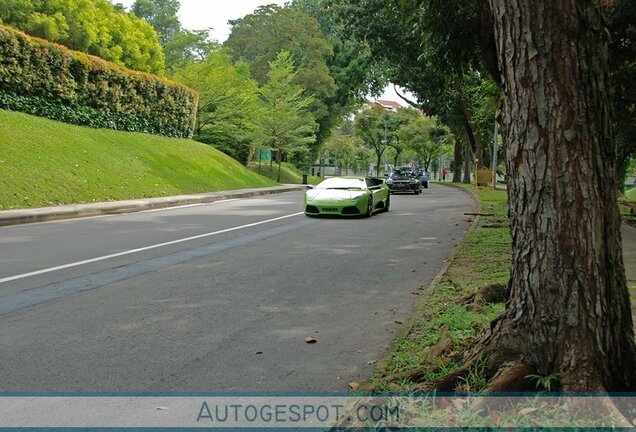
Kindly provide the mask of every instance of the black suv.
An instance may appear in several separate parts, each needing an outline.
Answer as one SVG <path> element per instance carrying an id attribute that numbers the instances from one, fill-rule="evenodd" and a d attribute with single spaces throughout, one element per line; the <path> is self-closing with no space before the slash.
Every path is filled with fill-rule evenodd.
<path id="1" fill-rule="evenodd" d="M 419 180 L 416 171 L 408 167 L 393 169 L 385 183 L 389 186 L 391 193 L 408 192 L 418 195 L 420 194 L 422 185 L 420 180 Z"/>

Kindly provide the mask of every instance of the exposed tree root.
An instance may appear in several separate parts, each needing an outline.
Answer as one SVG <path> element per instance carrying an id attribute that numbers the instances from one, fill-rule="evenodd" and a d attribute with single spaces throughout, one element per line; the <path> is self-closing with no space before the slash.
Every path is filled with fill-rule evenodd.
<path id="1" fill-rule="evenodd" d="M 520 361 L 518 362 L 506 363 L 501 366 L 496 373 L 490 380 L 486 391 L 497 392 L 521 392 L 535 389 L 535 385 L 527 377 L 532 374 L 536 373 L 536 369 Z"/>

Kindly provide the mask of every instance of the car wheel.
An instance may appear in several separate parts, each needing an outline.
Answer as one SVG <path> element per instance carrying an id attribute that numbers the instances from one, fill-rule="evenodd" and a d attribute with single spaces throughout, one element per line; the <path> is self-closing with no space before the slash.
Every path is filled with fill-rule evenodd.
<path id="1" fill-rule="evenodd" d="M 419 195 L 421 192 L 421 188 L 418 187 L 415 191 L 415 193 L 414 191 L 415 195 Z"/>
<path id="2" fill-rule="evenodd" d="M 369 196 L 368 201 L 366 216 L 367 217 L 371 217 L 373 214 L 373 196 Z"/>
<path id="3" fill-rule="evenodd" d="M 427 181 L 424 185 L 424 188 L 429 188 L 429 185 Z"/>
<path id="4" fill-rule="evenodd" d="M 387 196 L 387 198 L 385 202 L 384 211 L 384 212 L 388 212 L 390 208 L 390 196 Z"/>

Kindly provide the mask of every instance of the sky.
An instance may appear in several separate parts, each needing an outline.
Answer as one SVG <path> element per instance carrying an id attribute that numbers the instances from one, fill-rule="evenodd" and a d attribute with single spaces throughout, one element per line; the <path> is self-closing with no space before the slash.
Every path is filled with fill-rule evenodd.
<path id="1" fill-rule="evenodd" d="M 211 37 L 222 43 L 229 37 L 230 31 L 230 26 L 227 21 L 243 17 L 251 13 L 260 6 L 274 3 L 283 6 L 288 0 L 270 0 L 268 1 L 258 0 L 180 0 L 181 7 L 179 15 L 182 26 L 190 30 L 194 30 L 212 28 Z M 395 101 L 406 107 L 406 105 L 395 93 L 392 85 L 387 87 L 384 94 L 379 98 Z M 116 2 L 122 3 L 129 9 L 135 0 L 116 0 Z"/>
<path id="2" fill-rule="evenodd" d="M 182 26 L 190 30 L 212 28 L 211 35 L 213 39 L 223 42 L 227 39 L 230 33 L 230 27 L 227 21 L 243 17 L 252 12 L 261 5 L 276 4 L 283 6 L 286 0 L 269 0 L 269 1 L 257 0 L 180 0 L 181 7 L 179 15 Z M 129 9 L 135 0 L 116 0 L 116 2 L 122 3 Z"/>

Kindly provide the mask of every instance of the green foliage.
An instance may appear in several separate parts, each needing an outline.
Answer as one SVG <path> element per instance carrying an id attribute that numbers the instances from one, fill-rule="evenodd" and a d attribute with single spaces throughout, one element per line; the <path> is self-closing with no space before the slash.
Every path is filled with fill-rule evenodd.
<path id="1" fill-rule="evenodd" d="M 561 378 L 559 373 L 544 376 L 533 374 L 527 375 L 525 378 L 532 380 L 535 384 L 537 388 L 550 392 L 557 389 L 560 385 Z"/>
<path id="2" fill-rule="evenodd" d="M 138 17 L 148 22 L 158 33 L 160 42 L 165 54 L 166 70 L 170 75 L 194 62 L 205 60 L 210 53 L 218 50 L 218 43 L 210 39 L 209 30 L 189 30 L 182 28 L 178 15 L 180 4 L 178 0 L 136 0 L 132 7 L 131 12 Z"/>
<path id="3" fill-rule="evenodd" d="M 180 6 L 179 0 L 136 0 L 131 10 L 136 16 L 145 20 L 158 32 L 160 42 L 164 46 L 169 41 L 173 40 L 175 36 L 181 29 L 181 25 L 177 16 Z"/>
<path id="4" fill-rule="evenodd" d="M 179 137 L 188 137 L 192 135 L 196 112 L 197 94 L 184 86 L 142 73 L 130 71 L 97 58 L 91 57 L 33 37 L 0 25 L 0 108 L 22 111 L 66 122 L 88 126 L 144 132 Z"/>
<path id="5" fill-rule="evenodd" d="M 247 163 L 251 147 L 260 140 L 259 130 L 254 123 L 254 117 L 258 117 L 261 108 L 258 96 L 258 87 L 256 82 L 252 79 L 246 66 L 241 64 L 233 65 L 228 55 L 221 53 L 213 53 L 208 56 L 207 60 L 192 64 L 178 71 L 174 78 L 199 92 L 199 105 L 195 135 L 196 140 L 210 144 L 245 164 Z"/>
<path id="6" fill-rule="evenodd" d="M 307 147 L 315 142 L 316 123 L 310 108 L 314 97 L 304 95 L 303 87 L 293 83 L 296 74 L 290 54 L 283 50 L 270 65 L 266 83 L 259 91 L 262 109 L 256 117 L 255 121 L 265 144 L 278 151 L 280 163 L 282 153 L 298 148 Z"/>
<path id="7" fill-rule="evenodd" d="M 133 15 L 125 13 L 106 0 L 4 0 L 0 9 L 0 22 L 20 29 L 31 35 L 64 45 L 71 49 L 88 53 L 139 71 L 161 74 L 164 69 L 164 55 L 156 33 L 149 24 Z"/>
<path id="8" fill-rule="evenodd" d="M 212 54 L 219 51 L 219 44 L 215 41 L 211 40 L 209 34 L 209 30 L 194 30 L 192 31 L 184 29 L 177 33 L 172 40 L 168 41 L 164 47 L 166 58 L 166 69 L 169 74 L 174 74 L 191 64 L 201 61 L 205 61 Z"/>
<path id="9" fill-rule="evenodd" d="M 431 134 L 436 127 L 436 119 L 431 117 L 419 116 L 410 122 L 400 127 L 397 134 L 404 145 L 415 153 L 421 165 L 428 171 L 432 160 L 439 156 L 439 148 L 440 144 L 438 140 L 433 139 Z"/>
<path id="10" fill-rule="evenodd" d="M 327 64 L 328 59 L 333 55 L 332 47 L 322 36 L 318 22 L 313 18 L 301 12 L 272 5 L 260 6 L 255 12 L 232 22 L 232 32 L 225 44 L 231 51 L 235 59 L 247 63 L 254 78 L 262 85 L 267 81 L 271 63 L 281 51 L 287 51 L 296 71 L 293 80 L 293 84 L 301 86 L 312 99 L 310 109 L 319 126 L 317 146 L 326 137 L 332 124 L 331 101 L 336 91 L 336 85 Z"/>
<path id="11" fill-rule="evenodd" d="M 321 128 L 318 133 L 318 143 L 324 143 L 326 136 L 324 132 L 330 129 L 331 125 L 338 124 L 344 115 L 355 110 L 366 103 L 366 99 L 369 94 L 376 95 L 381 94 L 387 83 L 384 65 L 376 60 L 367 42 L 353 38 L 348 28 L 338 21 L 335 9 L 331 7 L 330 0 L 294 0 L 286 7 L 306 14 L 316 19 L 320 25 L 320 32 L 323 38 L 332 46 L 333 54 L 326 59 L 327 65 L 336 85 L 336 90 L 333 96 L 326 101 L 329 111 L 329 117 L 320 122 Z"/>
<path id="12" fill-rule="evenodd" d="M 374 106 L 363 111 L 356 116 L 354 125 L 356 133 L 363 141 L 365 146 L 374 152 L 376 159 L 376 174 L 380 176 L 380 167 L 381 159 L 387 148 L 388 138 L 388 119 L 391 114 L 379 106 Z"/>
<path id="13" fill-rule="evenodd" d="M 6 209 L 165 196 L 259 187 L 272 186 L 274 182 L 250 172 L 239 163 L 209 146 L 189 140 L 70 125 L 21 113 L 0 110 L 0 209 Z"/>
<path id="14" fill-rule="evenodd" d="M 342 127 L 335 130 L 325 143 L 325 147 L 329 154 L 337 159 L 340 166 L 344 168 L 343 175 L 349 175 L 349 170 L 356 162 L 358 158 L 356 169 L 360 166 L 365 165 L 360 160 L 365 161 L 369 161 L 364 152 L 360 153 L 362 149 L 363 141 L 359 136 L 354 136 L 351 127 Z"/>

